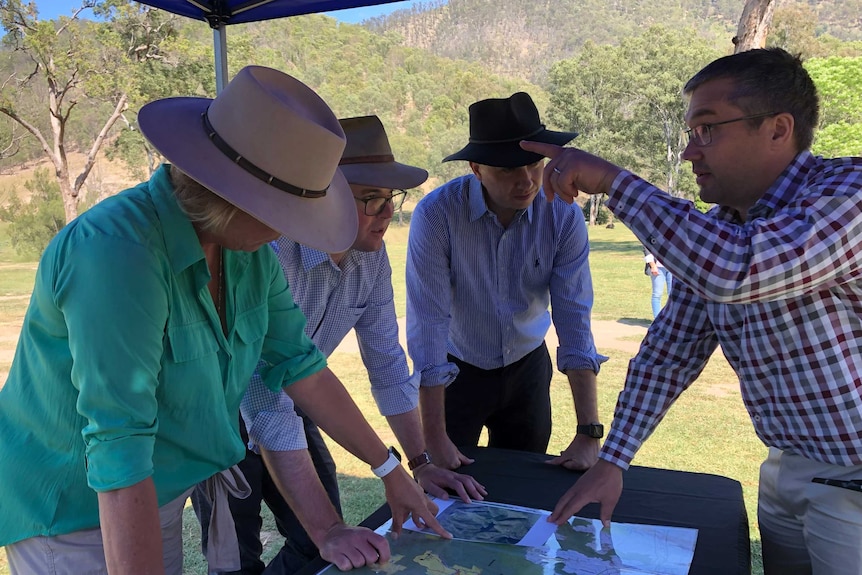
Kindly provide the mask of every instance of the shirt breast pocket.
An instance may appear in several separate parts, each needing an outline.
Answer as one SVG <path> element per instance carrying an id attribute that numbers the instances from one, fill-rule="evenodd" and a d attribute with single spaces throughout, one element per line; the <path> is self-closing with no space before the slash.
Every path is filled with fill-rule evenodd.
<path id="1" fill-rule="evenodd" d="M 168 326 L 167 335 L 169 355 L 174 363 L 179 364 L 194 362 L 207 356 L 216 354 L 218 346 L 210 325 L 209 321 L 201 321 L 186 325 Z"/>
<path id="2" fill-rule="evenodd" d="M 552 268 L 552 262 L 547 262 L 539 257 L 533 256 L 526 263 L 523 270 L 522 279 L 524 286 L 533 290 L 545 287 L 549 285 Z"/>
<path id="3" fill-rule="evenodd" d="M 268 309 L 266 305 L 262 305 L 252 309 L 242 312 L 237 316 L 236 325 L 236 332 L 238 337 L 244 344 L 249 345 L 263 339 L 267 332 L 268 326 Z"/>
<path id="4" fill-rule="evenodd" d="M 219 347 L 208 321 L 201 321 L 190 324 L 167 327 L 167 364 L 163 366 L 158 394 L 160 410 L 164 410 L 178 416 L 184 416 L 199 411 L 201 405 L 210 405 L 218 398 L 223 396 L 223 386 L 218 353 Z"/>

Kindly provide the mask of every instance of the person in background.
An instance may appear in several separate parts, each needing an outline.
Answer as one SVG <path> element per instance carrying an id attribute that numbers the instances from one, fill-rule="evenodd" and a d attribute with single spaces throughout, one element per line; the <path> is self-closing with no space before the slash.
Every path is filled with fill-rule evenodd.
<path id="1" fill-rule="evenodd" d="M 821 158 L 809 152 L 818 118 L 818 92 L 800 59 L 779 48 L 745 51 L 713 61 L 686 82 L 688 142 L 682 157 L 691 162 L 703 201 L 718 205 L 703 215 L 691 202 L 673 197 L 635 175 L 583 151 L 524 142 L 525 149 L 551 157 L 544 174 L 545 191 L 572 200 L 578 190 L 609 195 L 608 206 L 668 268 L 678 280 L 662 313 L 651 325 L 636 357 L 630 361 L 625 390 L 619 396 L 614 423 L 596 464 L 561 498 L 550 519 L 560 523 L 591 501 L 601 503 L 601 518 L 607 522 L 621 493 L 624 471 L 675 400 L 696 379 L 718 345 L 739 377 L 743 399 L 758 437 L 770 448 L 760 471 L 758 514 L 765 574 L 858 575 L 862 570 L 862 265 L 862 157 Z"/>
<path id="2" fill-rule="evenodd" d="M 593 297 L 588 258 L 589 245 L 582 213 L 561 201 L 547 203 L 540 195 L 543 156 L 519 149 L 518 141 L 528 137 L 555 144 L 569 143 L 576 133 L 547 131 L 529 94 L 518 92 L 507 98 L 482 100 L 469 106 L 470 143 L 443 161 L 468 160 L 471 173 L 448 182 L 421 199 L 411 217 L 406 272 L 408 350 L 421 377 L 420 399 L 426 443 L 435 463 L 454 469 L 471 461 L 457 447 L 477 445 L 483 426 L 488 428 L 488 446 L 546 453 L 551 431 L 550 383 L 553 369 L 544 338 L 551 324 L 550 305 L 560 342 L 556 366 L 568 376 L 579 426 L 568 448 L 550 462 L 574 469 L 586 469 L 595 462 L 603 429 L 598 417 L 595 377 L 604 358 L 596 352 L 589 324 Z"/>
<path id="3" fill-rule="evenodd" d="M 148 181 L 96 205 L 63 228 L 44 252 L 8 379 L 0 394 L 0 537 L 12 573 L 182 573 L 182 509 L 194 484 L 214 475 L 215 509 L 226 511 L 226 492 L 245 490 L 242 475 L 233 467 L 246 453 L 237 425 L 240 402 L 259 358 L 264 359 L 260 378 L 273 392 L 283 389 L 340 444 L 375 468 L 390 470 L 383 479 L 398 527 L 408 515 L 437 528 L 434 505 L 389 454 L 304 331 L 305 318 L 295 304 L 273 251 L 263 246 L 283 234 L 330 252 L 347 248 L 356 236 L 357 221 L 349 186 L 337 168 L 345 143 L 344 133 L 328 106 L 308 87 L 284 73 L 260 66 L 243 68 L 217 98 L 168 98 L 145 105 L 137 115 L 142 132 L 167 160 Z M 330 506 L 315 508 L 303 482 L 281 485 L 301 503 L 295 508 L 324 556 L 344 570 L 389 559 L 387 540 L 367 529 L 346 526 Z M 300 460 L 291 478 L 312 474 L 309 461 Z M 221 536 L 236 537 L 232 530 L 221 529 Z"/>
<path id="4" fill-rule="evenodd" d="M 662 308 L 662 298 L 666 292 L 669 296 L 672 284 L 672 275 L 662 263 L 651 253 L 644 247 L 643 249 L 645 266 L 644 273 L 651 278 L 651 306 L 654 319 L 657 317 Z"/>
<path id="5" fill-rule="evenodd" d="M 349 249 L 329 252 L 303 245 L 284 235 L 272 244 L 296 302 L 307 319 L 305 333 L 327 357 L 354 328 L 371 384 L 372 394 L 402 447 L 408 467 L 421 486 L 432 495 L 448 499 L 447 487 L 465 501 L 483 498 L 487 491 L 472 478 L 434 465 L 426 449 L 418 409 L 418 377 L 411 373 L 399 341 L 389 260 L 383 239 L 395 211 L 400 207 L 407 190 L 421 185 L 428 177 L 426 170 L 396 162 L 383 125 L 376 115 L 338 120 L 348 140 L 339 167 L 350 185 L 359 223 L 357 236 Z M 273 393 L 254 376 L 242 404 L 250 447 L 239 466 L 252 487 L 248 498 L 229 497 L 242 557 L 242 569 L 234 573 L 275 575 L 295 573 L 319 554 L 316 545 L 276 487 L 270 470 L 259 453 L 269 453 L 269 461 L 294 457 L 293 451 L 307 449 L 324 489 L 339 515 L 341 511 L 335 464 L 316 424 L 284 394 Z M 270 508 L 286 543 L 266 567 L 260 559 L 263 548 L 260 538 L 262 501 Z M 209 502 L 200 486 L 193 497 L 197 509 L 205 509 Z M 207 550 L 208 514 L 201 514 L 203 546 Z"/>

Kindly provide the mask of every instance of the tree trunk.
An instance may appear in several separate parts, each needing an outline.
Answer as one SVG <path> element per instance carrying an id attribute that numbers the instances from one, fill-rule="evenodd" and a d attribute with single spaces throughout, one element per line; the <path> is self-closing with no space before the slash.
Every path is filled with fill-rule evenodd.
<path id="1" fill-rule="evenodd" d="M 779 0 L 746 0 L 744 8 L 738 26 L 737 35 L 732 39 L 735 46 L 734 52 L 737 53 L 757 48 L 763 48 L 766 44 L 766 39 L 776 5 Z"/>

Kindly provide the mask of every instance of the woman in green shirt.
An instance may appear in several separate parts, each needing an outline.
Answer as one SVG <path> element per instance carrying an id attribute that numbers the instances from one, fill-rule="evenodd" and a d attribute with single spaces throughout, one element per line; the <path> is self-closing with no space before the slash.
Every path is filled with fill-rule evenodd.
<path id="1" fill-rule="evenodd" d="M 349 248 L 356 234 L 356 212 L 351 191 L 337 167 L 346 140 L 336 118 L 321 99 L 301 82 L 269 68 L 245 67 L 217 98 L 173 98 L 152 102 L 139 111 L 140 129 L 172 165 L 163 165 L 150 180 L 98 204 L 62 229 L 43 254 L 11 370 L 0 398 L 0 545 L 6 545 L 12 572 L 181 573 L 182 553 L 179 515 L 187 492 L 198 482 L 233 466 L 245 455 L 238 429 L 239 403 L 259 359 L 266 384 L 273 390 L 282 388 L 337 441 L 372 466 L 389 471 L 383 479 L 396 523 L 410 514 L 442 531 L 433 516 L 435 509 L 400 466 L 389 465 L 391 457 L 303 331 L 305 319 L 293 300 L 274 253 L 263 245 L 282 234 L 326 252 Z M 298 480 L 301 505 L 323 556 L 344 569 L 389 558 L 386 540 L 367 530 L 345 526 L 313 481 L 305 485 L 304 463 L 285 481 Z"/>

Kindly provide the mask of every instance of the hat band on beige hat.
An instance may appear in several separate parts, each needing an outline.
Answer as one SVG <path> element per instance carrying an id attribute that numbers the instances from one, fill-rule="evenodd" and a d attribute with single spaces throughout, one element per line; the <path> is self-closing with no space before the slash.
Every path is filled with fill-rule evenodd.
<path id="1" fill-rule="evenodd" d="M 204 127 L 210 139 L 216 148 L 251 175 L 268 184 L 281 190 L 294 195 L 310 198 L 317 198 L 325 196 L 329 186 L 322 190 L 309 190 L 295 186 L 276 177 L 260 168 L 237 152 L 216 132 L 208 118 L 208 110 L 202 114 Z"/>

